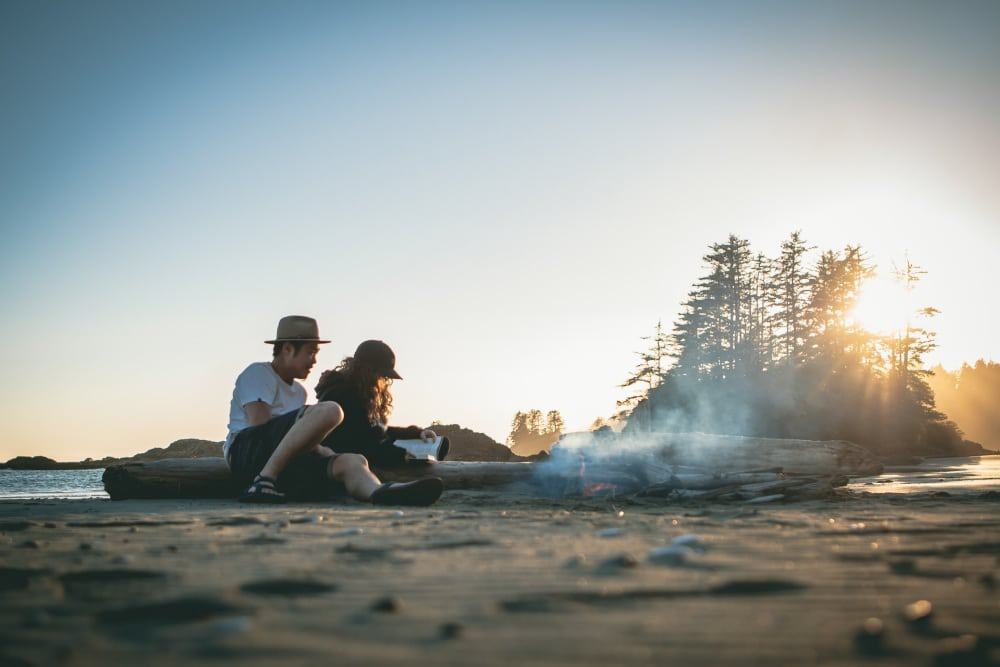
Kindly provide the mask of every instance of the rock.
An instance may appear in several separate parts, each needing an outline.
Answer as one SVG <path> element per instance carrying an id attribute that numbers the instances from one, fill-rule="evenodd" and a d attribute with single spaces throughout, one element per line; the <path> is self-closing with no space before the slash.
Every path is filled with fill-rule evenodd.
<path id="1" fill-rule="evenodd" d="M 450 445 L 447 460 L 460 461 L 498 461 L 502 462 L 524 460 L 513 453 L 511 449 L 486 435 L 463 427 L 457 424 L 435 424 L 429 427 L 439 436 L 447 437 Z"/>
<path id="2" fill-rule="evenodd" d="M 930 624 L 933 611 L 933 606 L 930 601 L 921 599 L 904 606 L 901 613 L 904 621 L 913 629 L 918 630 L 926 630 Z"/>
<path id="3" fill-rule="evenodd" d="M 350 536 L 363 534 L 363 529 L 359 527 L 350 527 L 338 531 L 332 534 L 335 537 Z"/>
<path id="4" fill-rule="evenodd" d="M 611 528 L 606 528 L 596 531 L 595 536 L 603 538 L 612 538 L 621 536 L 623 533 L 622 529 L 613 527 L 609 527 Z"/>

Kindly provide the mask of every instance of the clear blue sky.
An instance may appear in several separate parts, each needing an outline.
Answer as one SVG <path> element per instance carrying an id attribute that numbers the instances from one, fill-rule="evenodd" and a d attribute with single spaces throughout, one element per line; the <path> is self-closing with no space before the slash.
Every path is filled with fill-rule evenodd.
<path id="1" fill-rule="evenodd" d="M 223 439 L 233 378 L 248 362 L 269 357 L 264 341 L 282 314 L 312 314 L 334 341 L 320 356 L 320 367 L 332 366 L 364 338 L 381 337 L 396 349 L 404 381 L 395 385 L 397 423 L 458 422 L 502 440 L 516 409 L 559 409 L 572 429 L 611 413 L 635 351 L 660 317 L 670 323 L 699 268 L 704 247 L 734 231 L 769 253 L 795 228 L 822 248 L 861 242 L 883 267 L 905 253 L 929 270 L 923 296 L 941 310 L 937 359 L 952 367 L 980 356 L 999 358 L 997 309 L 983 297 L 994 291 L 1000 224 L 1000 6 L 996 3 L 621 3 L 7 2 L 0 5 L 0 272 L 2 309 L 0 460 L 20 453 L 72 458 L 130 453 L 187 436 Z"/>

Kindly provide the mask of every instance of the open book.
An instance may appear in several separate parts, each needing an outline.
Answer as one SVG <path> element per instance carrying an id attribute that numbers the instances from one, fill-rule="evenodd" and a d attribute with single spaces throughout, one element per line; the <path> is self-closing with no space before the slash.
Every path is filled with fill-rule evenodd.
<path id="1" fill-rule="evenodd" d="M 450 445 L 448 438 L 443 436 L 439 436 L 430 441 L 426 441 L 422 439 L 398 439 L 392 442 L 397 447 L 404 449 L 416 460 L 431 461 L 439 461 L 444 460 L 448 453 Z"/>

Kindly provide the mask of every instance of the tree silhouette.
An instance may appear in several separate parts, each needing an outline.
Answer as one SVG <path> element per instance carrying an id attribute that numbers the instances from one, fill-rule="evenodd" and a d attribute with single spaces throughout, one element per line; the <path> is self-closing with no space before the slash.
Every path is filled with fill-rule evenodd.
<path id="1" fill-rule="evenodd" d="M 796 231 L 782 244 L 780 256 L 773 260 L 750 250 L 749 242 L 731 234 L 725 242 L 712 244 L 703 258 L 705 271 L 688 294 L 669 337 L 659 323 L 650 349 L 639 353 L 639 362 L 622 387 L 636 390 L 620 403 L 627 430 L 668 429 L 816 439 L 849 439 L 887 453 L 955 451 L 963 446 L 961 432 L 937 409 L 924 364 L 925 354 L 934 348 L 934 334 L 925 324 L 937 311 L 926 306 L 913 313 L 901 331 L 887 336 L 867 331 L 850 317 L 856 301 L 876 269 L 859 245 L 821 252 L 811 269 L 808 258 L 812 250 Z M 910 292 L 924 272 L 909 260 L 896 274 Z M 665 356 L 673 357 L 674 364 L 666 369 Z"/>

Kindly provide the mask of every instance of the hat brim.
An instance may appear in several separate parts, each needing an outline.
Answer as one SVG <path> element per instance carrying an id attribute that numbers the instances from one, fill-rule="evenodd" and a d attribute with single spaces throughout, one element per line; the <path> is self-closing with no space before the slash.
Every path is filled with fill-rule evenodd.
<path id="1" fill-rule="evenodd" d="M 267 344 L 273 344 L 281 342 L 313 342 L 319 344 L 324 344 L 333 342 L 329 340 L 313 339 L 291 338 L 279 339 L 264 341 L 266 345 Z"/>
<path id="2" fill-rule="evenodd" d="M 403 378 L 398 373 L 398 372 L 392 369 L 385 373 L 384 374 L 385 377 L 393 379 L 398 379 L 402 380 Z"/>

